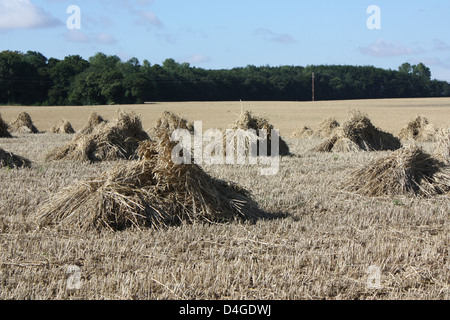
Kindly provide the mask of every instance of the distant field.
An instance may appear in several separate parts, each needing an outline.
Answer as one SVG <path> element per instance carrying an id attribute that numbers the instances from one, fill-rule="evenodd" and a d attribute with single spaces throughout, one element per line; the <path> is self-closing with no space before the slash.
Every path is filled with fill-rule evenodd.
<path id="1" fill-rule="evenodd" d="M 258 166 L 208 166 L 203 169 L 215 177 L 237 183 L 251 191 L 253 199 L 266 211 L 287 213 L 285 218 L 249 223 L 207 224 L 193 223 L 158 231 L 152 230 L 113 232 L 70 232 L 56 228 L 37 229 L 35 214 L 42 202 L 75 181 L 97 176 L 121 162 L 98 163 L 44 162 L 48 150 L 71 141 L 72 135 L 55 134 L 19 135 L 12 139 L 0 139 L 0 147 L 33 161 L 33 168 L 17 170 L 0 169 L 0 299 L 313 299 L 450 299 L 450 293 L 450 200 L 448 194 L 427 199 L 406 196 L 370 198 L 343 191 L 342 184 L 355 169 L 389 152 L 321 153 L 309 151 L 322 140 L 291 138 L 292 131 L 306 125 L 314 128 L 324 119 L 332 116 L 342 122 L 350 109 L 359 109 L 367 113 L 376 126 L 395 134 L 419 113 L 437 126 L 450 125 L 450 99 L 406 99 L 327 102 L 217 102 L 161 103 L 131 106 L 65 107 L 0 107 L 1 116 L 8 122 L 22 110 L 29 113 L 38 129 L 44 131 L 63 118 L 69 120 L 77 131 L 82 127 L 93 110 L 108 119 L 113 119 L 117 109 L 134 110 L 142 117 L 145 129 L 150 129 L 164 109 L 174 111 L 191 121 L 202 120 L 204 128 L 225 128 L 236 119 L 241 109 L 265 115 L 282 132 L 294 156 L 282 158 L 279 173 L 274 176 L 260 176 Z M 68 273 L 70 266 L 78 266 L 80 284 L 79 288 L 69 288 L 68 279 L 78 274 Z M 432 143 L 421 143 L 425 150 L 432 150 Z"/>
<path id="2" fill-rule="evenodd" d="M 398 99 L 376 100 L 330 101 L 306 102 L 253 102 L 249 101 L 237 102 L 190 102 L 152 103 L 141 105 L 102 106 L 26 107 L 14 107 L 6 106 L 0 107 L 0 112 L 5 120 L 9 121 L 20 112 L 25 111 L 29 113 L 38 129 L 45 131 L 50 129 L 53 124 L 63 118 L 71 122 L 75 130 L 82 127 L 93 110 L 108 119 L 114 118 L 117 110 L 133 110 L 141 116 L 145 130 L 151 127 L 164 110 L 174 111 L 191 121 L 202 120 L 204 128 L 226 128 L 230 123 L 234 122 L 241 109 L 253 111 L 257 114 L 266 115 L 275 127 L 280 130 L 282 135 L 290 136 L 293 131 L 306 125 L 316 127 L 324 118 L 333 116 L 339 121 L 343 121 L 350 109 L 359 109 L 367 113 L 374 124 L 389 132 L 395 134 L 410 121 L 412 117 L 420 114 L 426 117 L 437 126 L 448 124 L 450 117 L 450 98 L 432 98 L 428 99 Z"/>

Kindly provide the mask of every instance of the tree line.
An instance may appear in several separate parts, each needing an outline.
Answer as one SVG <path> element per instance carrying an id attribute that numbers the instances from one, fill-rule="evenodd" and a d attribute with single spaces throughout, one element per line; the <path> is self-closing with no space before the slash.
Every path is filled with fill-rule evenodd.
<path id="1" fill-rule="evenodd" d="M 29 51 L 25 53 L 14 51 L 2 51 L 0 55 L 0 104 L 43 105 L 80 105 L 133 104 L 154 101 L 234 101 L 243 100 L 266 101 L 310 101 L 312 97 L 312 72 L 314 76 L 315 100 L 371 99 L 386 98 L 450 97 L 450 84 L 445 81 L 432 80 L 430 69 L 423 64 L 411 65 L 405 62 L 396 70 L 387 70 L 370 66 L 323 65 L 313 66 L 248 66 L 229 69 L 211 70 L 194 67 L 187 63 L 179 63 L 172 59 L 167 59 L 161 64 L 151 64 L 147 59 L 141 63 L 136 57 L 124 62 L 117 56 L 98 53 L 86 60 L 78 55 L 70 55 L 63 59 L 47 58 L 39 52 Z"/>

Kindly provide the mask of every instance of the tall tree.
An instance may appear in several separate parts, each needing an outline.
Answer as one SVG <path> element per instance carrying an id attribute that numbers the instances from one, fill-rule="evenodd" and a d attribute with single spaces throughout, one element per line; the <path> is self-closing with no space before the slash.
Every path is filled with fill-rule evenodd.
<path id="1" fill-rule="evenodd" d="M 68 103 L 68 97 L 70 93 L 73 84 L 75 80 L 75 77 L 85 71 L 89 66 L 89 62 L 85 60 L 79 55 L 72 55 L 64 58 L 64 60 L 52 63 L 52 65 L 49 70 L 49 74 L 52 81 L 53 85 L 49 92 L 49 104 L 54 105 L 64 105 Z"/>

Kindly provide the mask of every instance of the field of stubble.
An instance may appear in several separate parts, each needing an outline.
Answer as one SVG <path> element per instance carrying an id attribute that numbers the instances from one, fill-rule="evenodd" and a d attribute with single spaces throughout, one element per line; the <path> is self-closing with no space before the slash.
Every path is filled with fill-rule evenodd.
<path id="1" fill-rule="evenodd" d="M 352 170 L 386 153 L 382 152 L 323 154 L 308 151 L 321 140 L 289 138 L 291 130 L 308 124 L 314 127 L 320 120 L 331 116 L 342 117 L 347 112 L 348 104 L 345 108 L 326 103 L 320 107 L 331 109 L 319 115 L 293 110 L 290 122 L 282 120 L 290 115 L 273 116 L 275 126 L 280 128 L 295 156 L 282 158 L 279 173 L 274 176 L 259 176 L 259 167 L 241 166 L 212 166 L 203 168 L 215 177 L 236 182 L 252 191 L 253 199 L 266 211 L 287 212 L 287 217 L 254 223 L 207 224 L 193 223 L 158 231 L 153 230 L 92 233 L 71 233 L 53 228 L 37 231 L 34 214 L 40 203 L 57 191 L 75 181 L 95 176 L 120 163 L 114 162 L 95 164 L 47 163 L 42 160 L 48 151 L 71 140 L 72 136 L 55 134 L 19 135 L 12 139 L 0 139 L 0 148 L 26 157 L 34 162 L 32 169 L 12 170 L 0 169 L 0 299 L 7 299 L 333 299 L 450 299 L 450 271 L 449 253 L 450 241 L 450 198 L 446 196 L 424 199 L 408 197 L 382 198 L 369 198 L 342 191 L 341 186 Z M 375 118 L 374 124 L 395 134 L 411 118 L 420 113 L 442 124 L 450 118 L 450 100 L 434 100 L 435 105 L 408 112 L 402 107 L 394 108 L 390 116 L 375 107 L 367 109 L 370 116 Z M 39 129 L 46 130 L 61 117 L 47 118 L 47 128 L 38 109 L 29 109 L 36 113 L 29 112 Z M 223 111 L 222 128 L 231 123 L 242 105 L 237 103 Z M 68 120 L 78 119 L 74 127 L 78 130 L 91 112 L 84 110 L 76 114 L 65 114 Z M 24 108 L 6 107 L 1 116 L 7 120 Z M 202 120 L 202 113 L 193 114 L 186 108 L 181 114 L 191 120 Z M 270 110 L 256 103 L 249 107 L 256 112 L 260 110 L 271 119 Z M 71 289 L 68 280 L 79 276 L 78 288 Z M 149 128 L 152 123 L 150 115 L 144 114 L 144 127 Z M 204 114 L 210 126 L 215 125 L 214 114 Z M 69 273 L 70 266 L 77 266 L 80 273 Z M 156 105 L 156 109 L 170 109 L 170 105 Z M 110 114 L 98 109 L 99 114 L 111 119 Z M 422 144 L 429 151 L 432 144 Z"/>

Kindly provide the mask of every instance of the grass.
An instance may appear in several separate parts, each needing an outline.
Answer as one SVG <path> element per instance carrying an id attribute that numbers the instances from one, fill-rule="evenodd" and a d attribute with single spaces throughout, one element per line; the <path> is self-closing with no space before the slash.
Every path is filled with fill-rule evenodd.
<path id="1" fill-rule="evenodd" d="M 282 158 L 279 174 L 273 176 L 259 176 L 259 167 L 229 166 L 208 166 L 203 168 L 210 176 L 235 182 L 252 192 L 252 197 L 266 212 L 284 211 L 288 217 L 268 221 L 219 223 L 209 224 L 194 222 L 159 230 L 128 230 L 117 232 L 78 231 L 53 228 L 37 229 L 36 210 L 46 199 L 62 188 L 83 180 L 98 176 L 120 162 L 78 163 L 45 162 L 44 157 L 49 150 L 71 141 L 71 135 L 45 133 L 38 135 L 18 135 L 12 139 L 0 139 L 0 146 L 4 149 L 27 158 L 33 162 L 33 169 L 0 170 L 0 298 L 7 299 L 304 299 L 449 299 L 449 223 L 450 201 L 448 196 L 438 196 L 426 199 L 409 196 L 383 197 L 365 197 L 341 190 L 342 184 L 354 169 L 391 153 L 387 151 L 330 154 L 310 152 L 320 139 L 285 139 L 295 157 Z M 69 266 L 77 265 L 81 272 L 81 288 L 70 290 L 67 285 Z M 381 269 L 381 289 L 368 287 L 368 271 L 372 265 Z M 421 143 L 425 150 L 432 152 L 433 143 Z M 380 120 L 373 120 L 382 129 L 389 127 Z M 313 125 L 334 112 L 319 116 Z M 90 112 L 80 115 L 82 125 Z M 279 118 L 273 120 L 275 127 L 284 121 Z M 419 111 L 431 118 L 426 112 L 431 106 Z M 192 121 L 203 117 L 185 116 Z M 333 107 L 328 102 L 318 108 Z M 75 123 L 69 113 L 64 117 Z M 224 119 L 223 128 L 231 121 Z M 302 126 L 294 118 L 295 126 Z M 312 114 L 303 114 L 307 120 Z"/>

